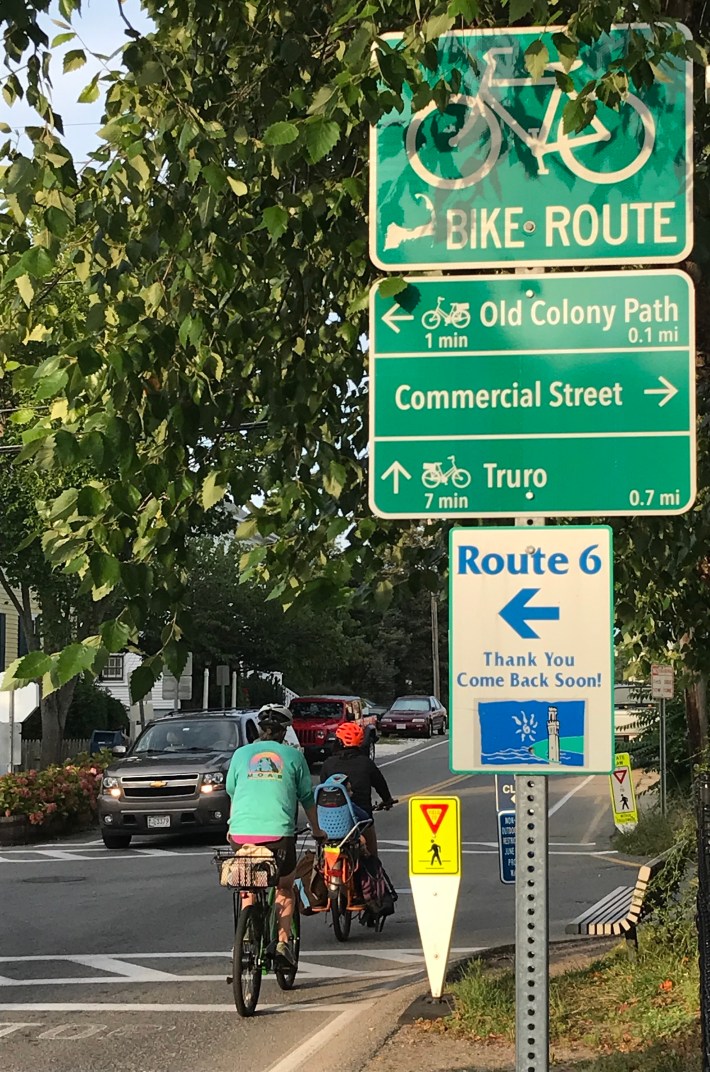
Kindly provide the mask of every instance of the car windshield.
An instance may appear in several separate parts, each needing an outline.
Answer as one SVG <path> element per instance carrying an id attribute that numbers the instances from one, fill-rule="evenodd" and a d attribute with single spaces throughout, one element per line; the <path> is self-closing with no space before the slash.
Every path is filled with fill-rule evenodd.
<path id="1" fill-rule="evenodd" d="M 238 725 L 233 719 L 204 719 L 186 720 L 176 719 L 151 725 L 139 738 L 133 750 L 133 754 L 154 753 L 217 752 L 234 750 L 240 745 Z"/>
<path id="2" fill-rule="evenodd" d="M 394 702 L 391 708 L 392 711 L 400 711 L 423 712 L 428 711 L 430 706 L 428 698 L 413 698 L 401 697 Z"/>
<path id="3" fill-rule="evenodd" d="M 342 718 L 343 714 L 343 708 L 341 702 L 337 701 L 319 700 L 301 701 L 292 704 L 293 717 L 305 719 L 329 719 Z"/>

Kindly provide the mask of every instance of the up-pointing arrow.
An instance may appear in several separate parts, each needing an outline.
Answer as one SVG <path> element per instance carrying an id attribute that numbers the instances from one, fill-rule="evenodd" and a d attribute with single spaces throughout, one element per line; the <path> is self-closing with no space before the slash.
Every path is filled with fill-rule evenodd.
<path id="1" fill-rule="evenodd" d="M 644 390 L 644 394 L 651 395 L 660 395 L 664 396 L 658 402 L 659 408 L 668 403 L 678 392 L 678 389 L 663 376 L 659 376 L 658 381 L 663 385 L 659 388 L 650 388 Z"/>
<path id="2" fill-rule="evenodd" d="M 393 484 L 393 491 L 396 496 L 399 492 L 399 482 L 401 477 L 407 480 L 411 480 L 411 475 L 396 459 L 389 468 L 382 474 L 380 479 L 386 480 L 392 476 Z"/>

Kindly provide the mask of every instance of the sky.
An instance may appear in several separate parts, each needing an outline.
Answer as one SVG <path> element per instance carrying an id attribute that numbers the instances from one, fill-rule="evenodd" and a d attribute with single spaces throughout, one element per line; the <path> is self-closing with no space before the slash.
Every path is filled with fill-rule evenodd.
<path id="1" fill-rule="evenodd" d="M 52 74 L 52 101 L 55 111 L 61 115 L 64 123 L 65 141 L 77 162 L 86 160 L 88 153 L 98 146 L 96 132 L 100 127 L 103 108 L 103 94 L 92 104 L 78 103 L 78 96 L 97 71 L 102 70 L 102 63 L 88 54 L 89 49 L 108 56 L 127 42 L 126 27 L 119 13 L 119 0 L 84 0 L 82 17 L 74 16 L 72 23 L 80 38 L 53 48 Z M 0 120 L 12 127 L 20 149 L 30 155 L 31 149 L 29 141 L 22 133 L 23 127 L 37 124 L 37 114 L 21 100 L 9 107 L 0 96 Z M 141 9 L 140 0 L 123 0 L 122 6 L 128 20 L 139 32 L 148 32 L 152 25 Z M 88 59 L 83 68 L 63 74 L 63 57 L 67 51 L 82 48 L 83 40 Z M 43 19 L 43 27 L 51 39 L 66 31 L 51 20 L 63 21 L 54 4 L 49 15 Z M 106 65 L 110 68 L 119 66 L 117 57 Z"/>

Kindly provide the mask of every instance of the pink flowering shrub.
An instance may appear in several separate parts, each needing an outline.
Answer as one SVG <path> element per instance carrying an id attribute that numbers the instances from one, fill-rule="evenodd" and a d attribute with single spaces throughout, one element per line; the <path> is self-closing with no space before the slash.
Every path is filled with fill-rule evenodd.
<path id="1" fill-rule="evenodd" d="M 102 753 L 93 757 L 81 756 L 75 761 L 48 767 L 42 770 L 33 770 L 0 776 L 0 814 L 5 816 L 26 815 L 32 825 L 41 825 L 54 814 L 69 818 L 88 813 L 95 813 L 102 773 L 112 758 L 110 753 Z"/>

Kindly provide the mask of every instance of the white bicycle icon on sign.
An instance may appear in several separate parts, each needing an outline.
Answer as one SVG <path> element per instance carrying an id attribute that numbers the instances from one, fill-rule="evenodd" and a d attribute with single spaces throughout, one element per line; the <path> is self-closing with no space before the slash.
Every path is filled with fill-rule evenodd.
<path id="1" fill-rule="evenodd" d="M 445 472 L 441 462 L 423 463 L 422 482 L 427 488 L 435 488 L 443 484 L 448 484 L 450 479 L 455 488 L 462 489 L 468 487 L 471 482 L 471 475 L 469 471 L 456 465 L 455 456 L 449 456 L 447 461 L 451 462 L 451 467 Z"/>
<path id="2" fill-rule="evenodd" d="M 613 134 L 596 115 L 591 119 L 590 132 L 571 137 L 564 133 L 562 117 L 558 121 L 557 140 L 550 140 L 555 115 L 561 98 L 577 99 L 576 92 L 563 93 L 554 76 L 554 72 L 565 70 L 561 63 L 551 63 L 545 66 L 553 75 L 536 81 L 529 77 L 494 77 L 499 57 L 511 57 L 515 51 L 511 46 L 489 49 L 483 56 L 486 66 L 476 95 L 454 94 L 449 99 L 449 104 L 464 106 L 468 113 L 459 130 L 443 134 L 451 148 L 475 148 L 477 142 L 481 143 L 484 160 L 472 160 L 472 169 L 456 178 L 448 178 L 433 171 L 420 159 L 422 146 L 418 145 L 418 135 L 423 123 L 438 108 L 434 102 L 415 114 L 406 132 L 406 149 L 412 169 L 433 188 L 453 190 L 469 187 L 484 179 L 494 168 L 500 154 L 502 143 L 501 121 L 531 150 L 536 160 L 539 174 L 549 174 L 545 159 L 548 154 L 557 152 L 570 170 L 581 179 L 598 184 L 612 184 L 626 180 L 640 170 L 650 157 L 655 139 L 655 123 L 649 108 L 634 94 L 628 93 L 620 106 L 627 123 L 633 111 L 639 116 L 643 129 L 643 138 L 637 154 L 626 166 L 613 171 L 596 171 L 577 159 L 575 153 L 584 146 L 611 141 L 619 131 L 624 138 L 624 121 Z M 540 128 L 526 130 L 492 92 L 492 88 L 529 87 L 553 86 Z M 576 60 L 570 67 L 571 72 L 582 66 L 582 60 Z M 486 132 L 488 136 L 487 149 L 485 145 Z"/>
<path id="3" fill-rule="evenodd" d="M 441 324 L 458 328 L 465 328 L 471 323 L 470 302 L 452 302 L 448 313 L 442 308 L 443 296 L 439 296 L 436 308 L 428 310 L 422 315 L 421 320 L 423 327 L 429 330 L 436 330 Z"/>

